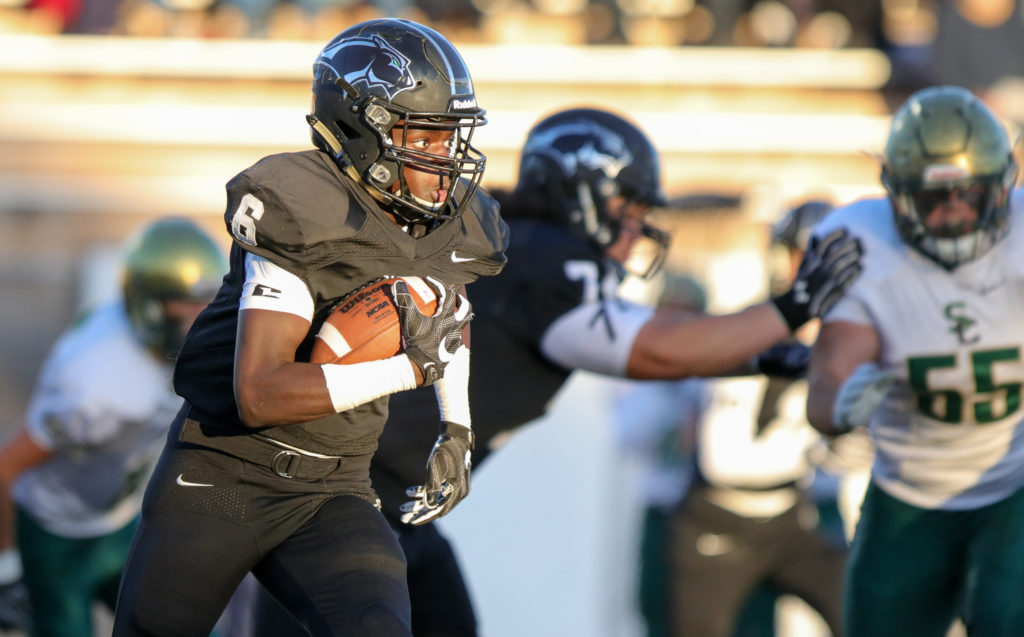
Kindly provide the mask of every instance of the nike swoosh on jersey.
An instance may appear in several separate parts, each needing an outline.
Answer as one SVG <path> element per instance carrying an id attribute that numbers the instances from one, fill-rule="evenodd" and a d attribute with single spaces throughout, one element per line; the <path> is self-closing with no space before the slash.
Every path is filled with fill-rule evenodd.
<path id="1" fill-rule="evenodd" d="M 978 291 L 980 295 L 986 295 L 1004 286 L 1007 281 L 1003 280 L 993 284 L 982 286 Z"/>
<path id="2" fill-rule="evenodd" d="M 454 250 L 451 254 L 451 260 L 453 263 L 457 263 L 473 261 L 475 260 L 475 257 L 462 257 L 458 256 Z"/>
<path id="3" fill-rule="evenodd" d="M 179 474 L 176 480 L 176 483 L 181 486 L 190 487 L 210 487 L 214 486 L 213 484 L 199 483 L 187 481 L 183 479 L 183 474 Z"/>

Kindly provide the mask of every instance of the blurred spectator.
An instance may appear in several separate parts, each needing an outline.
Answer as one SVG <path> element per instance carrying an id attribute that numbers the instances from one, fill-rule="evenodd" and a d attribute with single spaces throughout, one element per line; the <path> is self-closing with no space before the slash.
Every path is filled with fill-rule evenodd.
<path id="1" fill-rule="evenodd" d="M 0 0 L 0 30 L 19 32 L 117 34 L 154 37 L 207 37 L 319 39 L 352 23 L 385 16 L 403 17 L 431 25 L 458 41 L 575 44 L 625 44 L 641 46 L 711 45 L 718 46 L 765 46 L 827 48 L 883 46 L 886 25 L 899 34 L 891 46 L 900 56 L 909 50 L 901 40 L 907 34 L 907 6 L 883 15 L 882 0 L 613 0 Z M 927 3 L 915 3 L 921 15 L 936 20 Z"/>
<path id="2" fill-rule="evenodd" d="M 81 0 L 80 9 L 75 20 L 68 23 L 64 29 L 65 33 L 84 34 L 108 34 L 113 32 L 117 24 L 120 11 L 122 4 L 122 0 Z"/>
<path id="3" fill-rule="evenodd" d="M 963 0 L 955 2 L 884 3 L 879 23 L 884 48 L 892 61 L 893 71 L 889 86 L 903 92 L 897 97 L 900 103 L 907 93 L 930 85 L 947 84 L 964 86 L 978 93 L 1024 75 L 1024 4 L 1012 0 Z"/>
<path id="4" fill-rule="evenodd" d="M 66 30 L 78 19 L 82 6 L 82 0 L 30 0 L 25 7 L 29 10 L 42 13 L 51 16 L 58 32 L 62 32 Z"/>
<path id="5" fill-rule="evenodd" d="M 40 34 L 56 34 L 64 30 L 66 25 L 78 13 L 78 0 L 0 0 L 0 32 Z"/>
<path id="6" fill-rule="evenodd" d="M 950 84 L 963 86 L 978 92 L 1009 76 L 1024 76 L 1024 3 L 1014 0 L 963 0 L 956 2 L 939 2 L 937 9 L 937 31 L 925 84 Z"/>

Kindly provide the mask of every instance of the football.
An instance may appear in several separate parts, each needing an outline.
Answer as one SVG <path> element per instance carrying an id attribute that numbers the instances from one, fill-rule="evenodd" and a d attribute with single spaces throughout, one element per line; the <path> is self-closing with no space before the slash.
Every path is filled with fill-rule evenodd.
<path id="1" fill-rule="evenodd" d="M 392 277 L 377 281 L 358 289 L 342 299 L 330 312 L 317 334 L 312 348 L 310 362 L 317 363 L 351 364 L 388 358 L 399 354 L 402 350 L 400 325 L 396 306 L 391 291 L 392 285 L 400 278 Z M 399 277 L 408 284 L 411 293 L 422 313 L 432 315 L 436 308 L 436 296 L 430 286 L 421 277 Z"/>

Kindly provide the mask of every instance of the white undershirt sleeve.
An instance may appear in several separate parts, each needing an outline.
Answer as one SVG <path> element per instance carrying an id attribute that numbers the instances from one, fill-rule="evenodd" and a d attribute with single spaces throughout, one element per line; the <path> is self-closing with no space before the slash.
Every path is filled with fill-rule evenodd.
<path id="1" fill-rule="evenodd" d="M 456 351 L 453 359 L 445 368 L 444 376 L 434 384 L 441 420 L 471 428 L 471 415 L 468 391 L 470 360 L 470 351 L 465 345 L 461 345 Z"/>
<path id="2" fill-rule="evenodd" d="M 629 359 L 636 337 L 640 330 L 653 316 L 654 308 L 618 299 L 607 301 L 598 301 L 583 303 L 552 322 L 542 337 L 540 344 L 541 351 L 549 360 L 568 369 L 581 369 L 593 372 L 620 377 L 625 376 Z"/>
<path id="3" fill-rule="evenodd" d="M 245 253 L 245 266 L 246 276 L 240 299 L 240 310 L 253 309 L 261 309 L 295 314 L 312 323 L 314 312 L 314 302 L 306 284 L 299 277 L 266 259 L 251 253 Z"/>

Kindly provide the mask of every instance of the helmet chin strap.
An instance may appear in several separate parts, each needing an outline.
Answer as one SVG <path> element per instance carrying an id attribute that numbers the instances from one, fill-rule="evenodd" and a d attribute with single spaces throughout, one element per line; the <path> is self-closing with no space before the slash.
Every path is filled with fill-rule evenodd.
<path id="1" fill-rule="evenodd" d="M 307 122 L 313 130 L 329 148 L 334 157 L 338 158 L 343 155 L 343 151 L 341 145 L 331 131 L 321 122 L 311 114 L 306 116 Z"/>
<path id="2" fill-rule="evenodd" d="M 577 198 L 580 204 L 580 210 L 582 214 L 583 227 L 586 233 L 591 236 L 595 235 L 598 230 L 599 226 L 597 211 L 592 194 L 588 186 L 584 181 L 577 185 Z"/>
<path id="3" fill-rule="evenodd" d="M 395 215 L 396 215 L 405 222 L 406 231 L 415 238 L 423 237 L 441 224 L 439 219 L 426 216 L 414 216 L 409 214 L 410 210 L 402 210 L 402 204 L 396 203 L 392 209 Z M 439 210 L 444 204 L 444 202 L 430 202 L 415 196 L 410 193 L 410 197 L 419 204 L 433 211 Z"/>
<path id="4" fill-rule="evenodd" d="M 577 185 L 577 197 L 582 224 L 585 234 L 601 246 L 606 247 L 614 242 L 614 233 L 608 224 L 602 224 L 597 206 L 590 188 L 586 182 L 582 182 Z"/>

